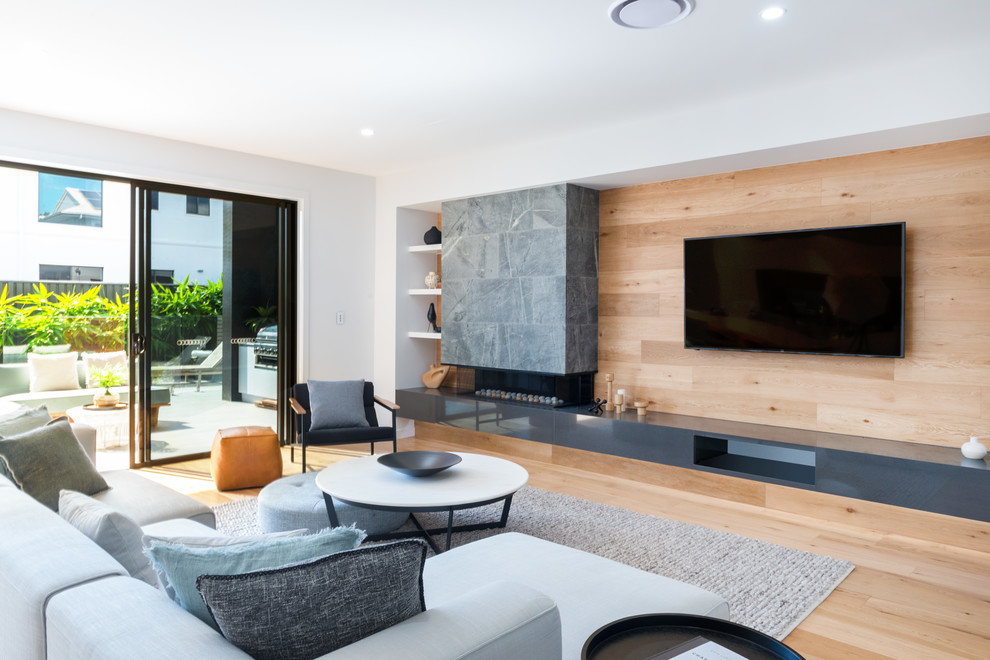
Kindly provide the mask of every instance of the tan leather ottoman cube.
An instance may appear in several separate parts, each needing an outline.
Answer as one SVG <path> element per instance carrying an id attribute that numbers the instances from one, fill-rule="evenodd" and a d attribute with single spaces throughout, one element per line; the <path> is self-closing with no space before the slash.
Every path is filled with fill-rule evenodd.
<path id="1" fill-rule="evenodd" d="M 211 454 L 211 471 L 217 490 L 222 491 L 258 487 L 262 487 L 282 477 L 282 458 L 277 435 L 270 427 L 256 426 L 243 426 L 218 430 L 214 438 Z"/>

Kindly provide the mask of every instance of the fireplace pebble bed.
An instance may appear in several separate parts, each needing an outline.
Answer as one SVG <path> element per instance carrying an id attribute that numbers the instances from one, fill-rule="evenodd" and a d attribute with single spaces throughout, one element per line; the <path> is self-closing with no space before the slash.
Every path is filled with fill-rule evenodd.
<path id="1" fill-rule="evenodd" d="M 553 397 L 537 395 L 519 392 L 507 392 L 502 390 L 488 389 L 475 390 L 475 396 L 530 403 L 553 406 L 561 406 L 566 403 L 557 397 Z"/>

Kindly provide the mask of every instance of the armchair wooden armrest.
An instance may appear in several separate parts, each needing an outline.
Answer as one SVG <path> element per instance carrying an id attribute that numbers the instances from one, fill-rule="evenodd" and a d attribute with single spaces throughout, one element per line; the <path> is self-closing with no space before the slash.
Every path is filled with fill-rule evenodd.
<path id="1" fill-rule="evenodd" d="M 377 395 L 375 395 L 374 399 L 376 403 L 392 411 L 399 410 L 400 408 L 397 404 L 382 398 Z"/>
<path id="2" fill-rule="evenodd" d="M 306 410 L 294 397 L 290 397 L 289 402 L 290 406 L 294 413 L 301 416 L 308 414 Z"/>

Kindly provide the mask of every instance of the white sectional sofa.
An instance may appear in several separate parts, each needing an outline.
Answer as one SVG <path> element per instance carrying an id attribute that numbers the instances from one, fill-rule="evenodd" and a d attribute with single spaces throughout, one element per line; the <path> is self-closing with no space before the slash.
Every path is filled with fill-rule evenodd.
<path id="1" fill-rule="evenodd" d="M 628 615 L 656 612 L 682 612 L 726 618 L 729 609 L 724 599 L 706 591 L 569 548 L 519 534 L 507 533 L 466 545 L 427 560 L 423 577 L 427 610 L 399 624 L 322 657 L 331 660 L 350 660 L 400 657 L 404 660 L 459 658 L 477 660 L 578 658 L 585 639 L 603 624 Z M 108 554 L 56 514 L 0 476 L 0 657 L 22 660 L 109 660 L 195 658 L 248 658 L 205 623 L 176 605 L 164 592 L 134 578 Z M 103 474 L 113 488 L 97 498 L 132 515 L 149 533 L 160 535 L 214 535 L 212 511 L 191 499 L 127 471 Z"/>

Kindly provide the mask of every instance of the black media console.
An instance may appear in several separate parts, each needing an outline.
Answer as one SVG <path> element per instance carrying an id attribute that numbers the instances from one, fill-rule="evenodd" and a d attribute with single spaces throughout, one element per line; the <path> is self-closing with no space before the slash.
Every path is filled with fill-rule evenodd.
<path id="1" fill-rule="evenodd" d="M 863 437 L 652 412 L 638 417 L 633 409 L 622 414 L 591 415 L 584 406 L 555 408 L 519 402 L 497 401 L 450 389 L 415 388 L 396 391 L 396 401 L 404 418 L 633 459 L 732 476 L 869 501 L 990 522 L 990 473 L 985 460 L 964 459 L 958 449 Z"/>

